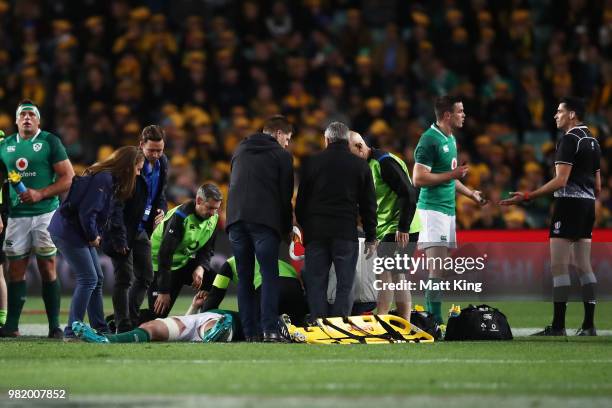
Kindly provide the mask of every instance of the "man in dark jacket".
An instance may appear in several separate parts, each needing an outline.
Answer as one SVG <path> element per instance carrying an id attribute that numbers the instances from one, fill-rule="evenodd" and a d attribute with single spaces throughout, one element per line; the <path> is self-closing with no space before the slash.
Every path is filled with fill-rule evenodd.
<path id="1" fill-rule="evenodd" d="M 291 154 L 285 150 L 291 137 L 293 127 L 283 116 L 276 116 L 267 120 L 261 133 L 253 134 L 239 145 L 231 159 L 231 174 L 228 198 L 226 227 L 235 257 L 239 279 L 238 290 L 238 304 L 244 332 L 247 341 L 257 341 L 262 331 L 264 341 L 281 341 L 277 330 L 278 308 L 278 255 L 280 240 L 289 237 L 292 225 L 293 164 Z M 261 296 L 261 322 L 257 319 L 259 307 L 257 303 L 253 280 L 255 255 L 260 265 L 262 277 Z"/>
<path id="2" fill-rule="evenodd" d="M 162 128 L 156 125 L 149 125 L 142 130 L 140 145 L 146 159 L 141 174 L 136 179 L 136 184 L 133 196 L 125 202 L 119 202 L 114 206 L 111 218 L 103 237 L 102 248 L 112 259 L 115 272 L 115 284 L 113 292 L 113 305 L 118 333 L 129 331 L 138 326 L 140 307 L 153 278 L 151 247 L 150 237 L 155 227 L 163 220 L 167 206 L 165 191 L 167 186 L 168 160 L 163 153 L 165 134 Z"/>
<path id="3" fill-rule="evenodd" d="M 347 126 L 339 122 L 332 122 L 325 131 L 326 150 L 315 155 L 305 161 L 300 174 L 300 183 L 296 205 L 297 220 L 304 232 L 305 254 L 305 271 L 303 275 L 312 320 L 328 316 L 348 316 L 352 306 L 350 298 L 358 255 L 358 239 L 357 222 L 360 214 L 366 239 L 366 258 L 370 258 L 375 252 L 377 243 L 376 236 L 376 199 L 372 175 L 366 162 L 351 154 L 348 143 L 349 133 Z M 337 278 L 335 303 L 328 309 L 327 294 L 329 271 L 333 261 Z"/>

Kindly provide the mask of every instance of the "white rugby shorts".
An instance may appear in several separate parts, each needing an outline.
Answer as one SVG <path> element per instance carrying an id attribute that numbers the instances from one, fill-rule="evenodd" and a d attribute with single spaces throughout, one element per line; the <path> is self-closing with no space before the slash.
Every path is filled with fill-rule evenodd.
<path id="1" fill-rule="evenodd" d="M 418 249 L 425 249 L 431 247 L 439 247 L 456 248 L 456 217 L 438 211 L 432 210 L 416 209 L 418 210 L 422 226 L 419 236 L 418 245 Z"/>
<path id="2" fill-rule="evenodd" d="M 6 233 L 3 247 L 8 259 L 22 259 L 28 257 L 33 249 L 37 257 L 44 258 L 54 256 L 57 250 L 53 242 L 47 229 L 55 211 L 54 211 L 36 216 L 28 217 L 7 218 Z"/>

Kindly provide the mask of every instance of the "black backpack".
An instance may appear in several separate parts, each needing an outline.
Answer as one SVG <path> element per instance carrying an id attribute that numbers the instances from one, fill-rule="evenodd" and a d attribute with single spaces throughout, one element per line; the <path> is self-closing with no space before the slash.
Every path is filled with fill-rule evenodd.
<path id="1" fill-rule="evenodd" d="M 509 325 L 506 316 L 497 309 L 484 304 L 476 306 L 470 305 L 466 308 L 462 310 L 459 316 L 450 317 L 448 321 L 445 337 L 445 341 L 478 340 L 512 340 L 513 336 Z"/>

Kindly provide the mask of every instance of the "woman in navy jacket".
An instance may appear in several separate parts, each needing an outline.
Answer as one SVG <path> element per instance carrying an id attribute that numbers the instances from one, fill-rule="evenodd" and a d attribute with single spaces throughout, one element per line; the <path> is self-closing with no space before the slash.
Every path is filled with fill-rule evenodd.
<path id="1" fill-rule="evenodd" d="M 131 196 L 134 189 L 135 180 L 144 162 L 143 152 L 137 147 L 128 145 L 117 150 L 105 161 L 94 164 L 85 171 L 82 178 L 74 181 L 68 196 L 53 216 L 48 229 L 55 244 L 72 269 L 77 280 L 70 308 L 68 324 L 64 331 L 65 337 L 74 337 L 71 325 L 76 320 L 82 321 L 87 310 L 91 326 L 106 333 L 108 329 L 104 318 L 102 290 L 103 276 L 98 257 L 97 248 L 100 244 L 100 237 L 110 215 L 112 200 L 124 200 Z"/>

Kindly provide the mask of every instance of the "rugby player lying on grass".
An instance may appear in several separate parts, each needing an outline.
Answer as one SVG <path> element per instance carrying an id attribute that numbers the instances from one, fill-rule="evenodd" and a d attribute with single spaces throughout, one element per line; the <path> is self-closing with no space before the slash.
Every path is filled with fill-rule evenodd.
<path id="1" fill-rule="evenodd" d="M 73 323 L 72 328 L 77 337 L 87 342 L 96 343 L 129 343 L 159 341 L 210 342 L 222 342 L 239 341 L 244 338 L 242 331 L 238 314 L 231 311 L 215 309 L 202 313 L 197 313 L 204 302 L 206 297 L 205 292 L 199 291 L 194 297 L 186 316 L 173 316 L 165 318 L 160 318 L 143 323 L 136 329 L 124 333 L 101 335 L 89 326 L 77 320 Z"/>

